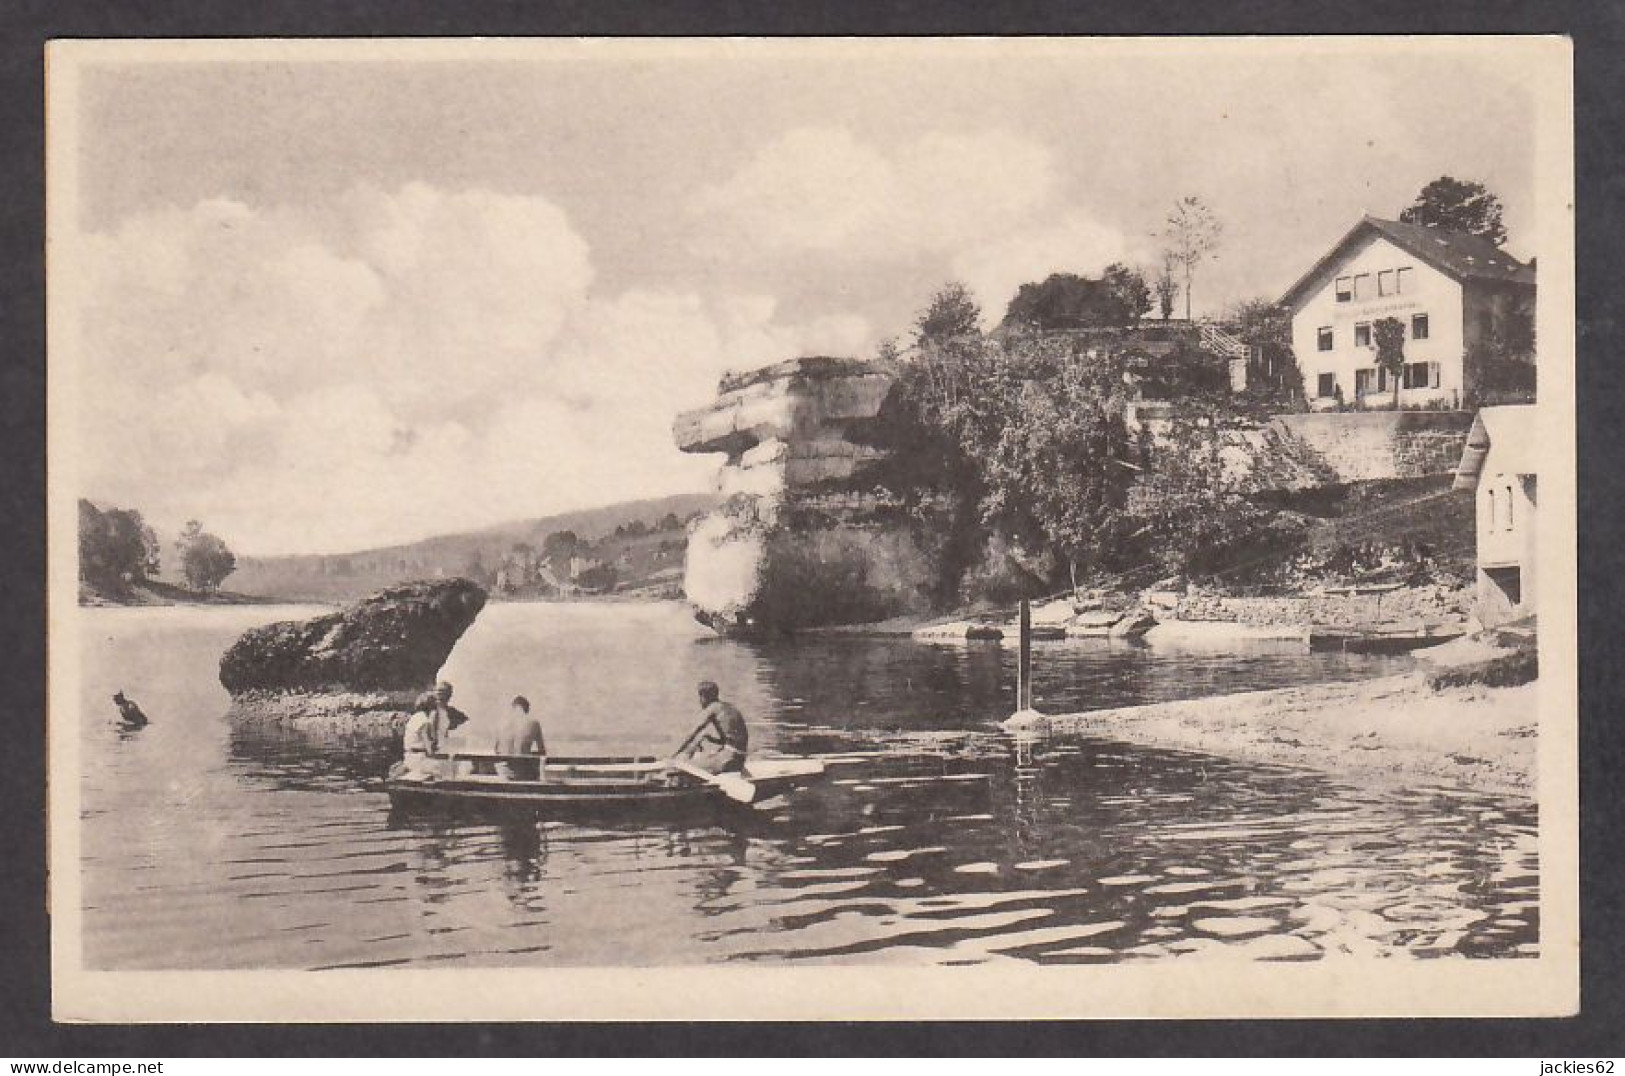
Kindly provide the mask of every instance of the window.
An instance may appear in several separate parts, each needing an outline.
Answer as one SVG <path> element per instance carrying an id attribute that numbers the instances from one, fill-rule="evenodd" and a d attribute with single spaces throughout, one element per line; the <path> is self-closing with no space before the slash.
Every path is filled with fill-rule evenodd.
<path id="1" fill-rule="evenodd" d="M 1378 296 L 1390 296 L 1397 294 L 1395 270 L 1383 270 L 1378 273 Z"/>
<path id="2" fill-rule="evenodd" d="M 1317 390 L 1317 395 L 1322 398 L 1329 398 L 1336 396 L 1336 388 L 1335 373 L 1322 373 L 1318 375 Z"/>
<path id="3" fill-rule="evenodd" d="M 1512 487 L 1510 484 L 1504 489 L 1505 511 L 1505 529 L 1509 531 L 1513 530 L 1514 526 L 1514 503 L 1512 495 Z"/>
<path id="4" fill-rule="evenodd" d="M 1322 327 L 1317 330 L 1317 346 L 1318 350 L 1324 352 L 1333 350 L 1333 331 L 1331 327 Z"/>
<path id="5" fill-rule="evenodd" d="M 1356 370 L 1355 376 L 1355 390 L 1357 396 L 1365 396 L 1378 390 L 1377 376 L 1379 371 L 1375 368 L 1364 368 Z"/>
<path id="6" fill-rule="evenodd" d="M 1404 378 L 1403 387 L 1407 389 L 1416 388 L 1434 388 L 1439 387 L 1440 363 L 1423 361 L 1407 363 L 1404 368 Z"/>
<path id="7" fill-rule="evenodd" d="M 1335 284 L 1335 293 L 1337 302 L 1349 302 L 1352 298 L 1352 282 L 1351 277 L 1345 276 L 1336 279 Z"/>
<path id="8" fill-rule="evenodd" d="M 1492 531 L 1496 528 L 1498 517 L 1497 510 L 1498 504 L 1497 491 L 1491 486 L 1487 491 L 1487 509 L 1485 519 L 1485 530 Z"/>
<path id="9" fill-rule="evenodd" d="M 1429 319 L 1427 313 L 1413 315 L 1411 319 L 1411 339 L 1416 340 L 1421 340 L 1429 338 Z"/>
<path id="10" fill-rule="evenodd" d="M 1521 604 L 1521 572 L 1519 567 L 1484 568 L 1484 573 L 1488 580 L 1500 593 L 1508 605 L 1515 607 Z"/>
<path id="11" fill-rule="evenodd" d="M 1395 294 L 1406 294 L 1414 289 L 1414 282 L 1412 278 L 1413 269 L 1409 267 L 1402 267 L 1396 270 L 1395 287 Z"/>
<path id="12" fill-rule="evenodd" d="M 1361 322 L 1354 325 L 1354 342 L 1356 347 L 1369 347 L 1371 344 L 1371 327 L 1369 323 Z"/>
<path id="13" fill-rule="evenodd" d="M 1368 299 L 1372 297 L 1371 284 L 1371 274 L 1356 274 L 1353 278 L 1353 298 L 1357 301 Z"/>

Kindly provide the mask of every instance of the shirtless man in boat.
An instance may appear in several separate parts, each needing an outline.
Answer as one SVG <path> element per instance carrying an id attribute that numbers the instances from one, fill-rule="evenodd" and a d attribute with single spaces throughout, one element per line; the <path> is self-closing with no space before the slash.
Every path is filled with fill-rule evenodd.
<path id="1" fill-rule="evenodd" d="M 493 754 L 510 756 L 521 755 L 536 755 L 538 760 L 534 764 L 526 760 L 505 759 L 495 762 L 495 774 L 505 779 L 539 780 L 542 761 L 547 752 L 539 720 L 531 716 L 529 699 L 517 695 L 512 701 L 510 709 L 501 721 L 494 735 L 491 749 Z"/>
<path id="2" fill-rule="evenodd" d="M 688 752 L 695 765 L 715 774 L 743 771 L 749 738 L 747 725 L 739 709 L 721 699 L 718 685 L 708 680 L 700 683 L 698 688 L 702 721 L 690 738 L 693 742 Z"/>

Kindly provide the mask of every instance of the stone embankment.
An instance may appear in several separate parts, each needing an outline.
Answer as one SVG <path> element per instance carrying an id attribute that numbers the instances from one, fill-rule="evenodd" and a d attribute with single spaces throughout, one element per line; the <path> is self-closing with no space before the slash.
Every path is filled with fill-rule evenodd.
<path id="1" fill-rule="evenodd" d="M 1032 635 L 1035 639 L 1094 638 L 1135 639 L 1142 637 L 1158 623 L 1147 609 L 1120 600 L 1096 599 L 1075 600 L 1062 598 L 1036 605 L 1031 612 Z M 1020 631 L 1016 620 L 1007 617 L 951 620 L 917 627 L 910 633 L 916 638 L 924 640 L 1016 640 Z"/>
<path id="2" fill-rule="evenodd" d="M 1200 591 L 1147 590 L 1136 594 L 1099 594 L 1081 599 L 1054 599 L 1031 610 L 1034 640 L 1089 638 L 1142 639 L 1150 645 L 1226 646 L 1259 641 L 1293 642 L 1308 647 L 1403 650 L 1458 638 L 1470 628 L 1471 591 L 1432 585 L 1394 588 L 1358 588 L 1279 597 L 1236 597 Z M 911 627 L 908 633 L 921 640 L 1016 640 L 1019 631 L 1013 615 L 1005 614 L 949 620 Z"/>
<path id="3" fill-rule="evenodd" d="M 1223 621 L 1247 625 L 1294 625 L 1354 628 L 1368 625 L 1405 623 L 1464 624 L 1471 610 L 1472 594 L 1470 589 L 1428 585 L 1416 587 L 1324 589 L 1302 595 L 1271 597 L 1236 597 L 1200 592 L 1171 596 L 1173 619 L 1204 622 Z"/>
<path id="4" fill-rule="evenodd" d="M 341 610 L 306 620 L 280 622 L 248 630 L 221 656 L 219 681 L 231 693 L 233 718 L 282 723 L 308 729 L 345 732 L 394 729 L 404 724 L 416 695 L 433 686 L 438 670 L 486 603 L 485 590 L 461 578 L 407 583 L 387 588 Z"/>

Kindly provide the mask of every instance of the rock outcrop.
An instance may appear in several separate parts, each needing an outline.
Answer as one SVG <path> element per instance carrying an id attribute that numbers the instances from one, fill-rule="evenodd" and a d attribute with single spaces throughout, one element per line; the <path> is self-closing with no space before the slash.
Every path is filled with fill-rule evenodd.
<path id="1" fill-rule="evenodd" d="M 716 485 L 725 503 L 691 524 L 685 570 L 685 592 L 701 620 L 727 633 L 758 634 L 818 625 L 865 622 L 930 609 L 942 579 L 943 534 L 919 508 L 907 510 L 872 481 L 877 466 L 888 457 L 884 444 L 885 405 L 896 381 L 892 373 L 880 365 L 849 359 L 810 356 L 723 378 L 714 404 L 678 416 L 673 436 L 682 451 L 726 455 Z"/>
<path id="2" fill-rule="evenodd" d="M 357 713 L 373 713 L 392 725 L 403 719 L 414 695 L 432 686 L 439 668 L 486 603 L 486 591 L 467 579 L 458 578 L 407 583 L 390 587 L 334 613 L 302 621 L 284 621 L 248 630 L 221 656 L 219 677 L 223 686 L 232 694 L 236 712 L 283 718 L 319 717 L 354 727 Z"/>

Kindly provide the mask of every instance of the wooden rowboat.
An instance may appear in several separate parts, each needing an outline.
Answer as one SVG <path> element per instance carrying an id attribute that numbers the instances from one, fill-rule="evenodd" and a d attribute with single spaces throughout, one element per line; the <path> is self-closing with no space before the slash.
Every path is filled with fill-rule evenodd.
<path id="1" fill-rule="evenodd" d="M 393 805 L 453 804 L 508 805 L 554 810 L 588 808 L 666 809 L 733 802 L 721 786 L 672 767 L 667 760 L 653 757 L 548 757 L 538 779 L 514 779 L 468 771 L 493 762 L 507 761 L 535 767 L 537 756 L 516 757 L 454 753 L 434 758 L 456 774 L 429 779 L 408 777 L 392 772 L 385 785 Z M 742 777 L 754 786 L 757 803 L 821 779 L 825 764 L 812 759 L 764 758 L 750 760 Z"/>

